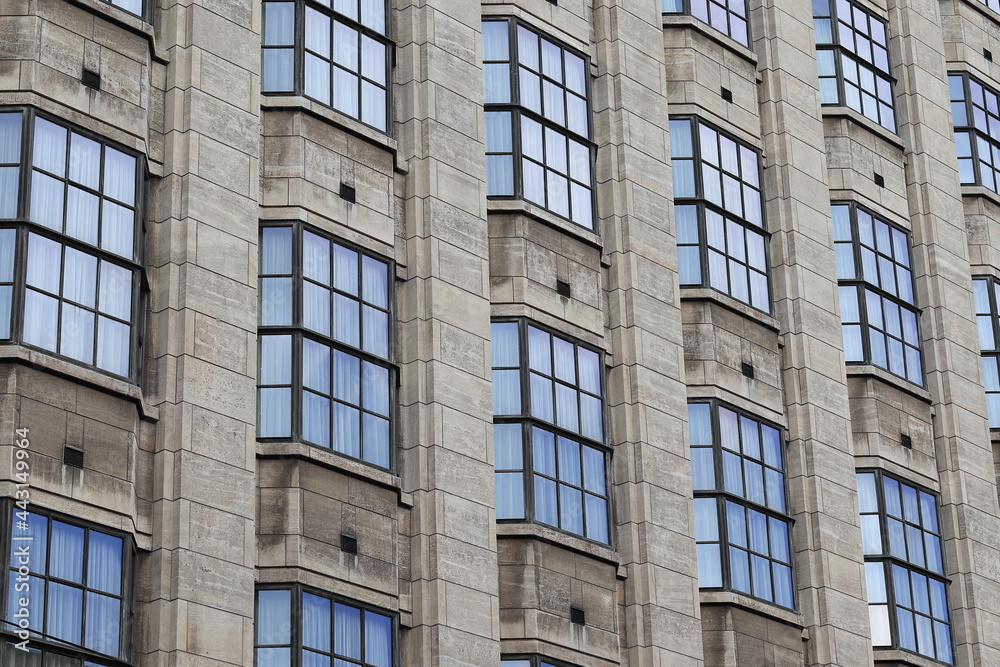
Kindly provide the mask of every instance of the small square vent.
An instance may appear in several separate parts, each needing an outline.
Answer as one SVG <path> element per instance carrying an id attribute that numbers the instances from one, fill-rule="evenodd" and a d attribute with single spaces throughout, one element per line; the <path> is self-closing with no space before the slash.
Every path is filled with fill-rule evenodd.
<path id="1" fill-rule="evenodd" d="M 341 543 L 340 547 L 342 552 L 345 553 L 355 555 L 358 553 L 358 543 L 356 537 L 343 534 L 341 534 Z"/>
<path id="2" fill-rule="evenodd" d="M 755 370 L 753 365 L 749 363 L 743 362 L 741 365 L 742 374 L 748 378 L 753 379 L 755 376 Z"/>
<path id="3" fill-rule="evenodd" d="M 721 96 L 724 101 L 728 103 L 733 103 L 733 95 L 731 90 L 722 86 L 721 91 Z"/>
<path id="4" fill-rule="evenodd" d="M 352 203 L 356 202 L 356 191 L 355 187 L 341 182 L 340 187 L 339 194 L 342 199 L 348 202 Z"/>
<path id="5" fill-rule="evenodd" d="M 84 68 L 82 76 L 82 83 L 86 86 L 98 90 L 100 89 L 101 79 L 99 72 Z"/>
<path id="6" fill-rule="evenodd" d="M 80 468 L 84 468 L 84 452 L 82 449 L 66 445 L 64 448 L 64 456 L 63 460 L 65 465 L 72 467 Z"/>
<path id="7" fill-rule="evenodd" d="M 579 625 L 586 625 L 586 615 L 584 610 L 576 607 L 570 607 L 570 619 L 572 623 Z"/>

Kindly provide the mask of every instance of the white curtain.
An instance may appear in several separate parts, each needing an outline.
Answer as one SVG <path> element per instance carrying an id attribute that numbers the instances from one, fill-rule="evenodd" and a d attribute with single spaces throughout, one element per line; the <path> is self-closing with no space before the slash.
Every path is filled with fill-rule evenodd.
<path id="1" fill-rule="evenodd" d="M 114 203 L 105 199 L 102 203 L 102 217 L 100 246 L 108 251 L 130 259 L 134 256 L 134 245 L 133 241 L 135 224 L 134 225 L 135 214 L 133 210 Z"/>
<path id="2" fill-rule="evenodd" d="M 122 542 L 121 538 L 91 530 L 89 537 L 89 549 L 87 587 L 115 595 L 121 595 L 122 555 Z"/>
<path id="3" fill-rule="evenodd" d="M 101 145 L 95 141 L 74 133 L 71 137 L 69 175 L 71 180 L 92 189 L 96 190 L 100 187 Z"/>
<path id="4" fill-rule="evenodd" d="M 325 652 L 330 652 L 331 636 L 330 600 L 325 598 L 307 593 L 302 593 L 302 602 L 303 646 Z"/>
<path id="5" fill-rule="evenodd" d="M 391 667 L 393 651 L 392 636 L 392 618 L 371 612 L 365 612 L 365 662 L 375 667 Z"/>
<path id="6" fill-rule="evenodd" d="M 26 343 L 54 351 L 56 347 L 58 327 L 58 300 L 30 289 L 26 290 L 23 340 Z"/>
<path id="7" fill-rule="evenodd" d="M 288 227 L 265 227 L 262 232 L 260 267 L 260 274 L 265 275 L 292 275 L 292 229 Z"/>
<path id="8" fill-rule="evenodd" d="M 330 310 L 331 294 L 329 290 L 319 285 L 306 281 L 303 285 L 303 323 L 306 328 L 325 335 L 330 335 Z"/>
<path id="9" fill-rule="evenodd" d="M 257 592 L 256 643 L 262 645 L 282 645 L 291 643 L 290 627 L 291 619 L 291 603 L 289 590 L 262 590 Z"/>
<path id="10" fill-rule="evenodd" d="M 120 647 L 121 602 L 117 599 L 87 591 L 87 608 L 84 646 L 101 653 L 118 656 Z"/>
<path id="11" fill-rule="evenodd" d="M 303 275 L 328 287 L 331 281 L 330 264 L 330 241 L 306 230 L 303 234 Z"/>
<path id="12" fill-rule="evenodd" d="M 91 308 L 95 307 L 97 269 L 97 259 L 93 256 L 71 248 L 66 248 L 62 295 L 66 299 Z"/>
<path id="13" fill-rule="evenodd" d="M 132 271 L 124 267 L 102 260 L 100 264 L 100 290 L 98 306 L 100 311 L 123 320 L 131 320 Z"/>
<path id="14" fill-rule="evenodd" d="M 135 191 L 136 159 L 109 147 L 105 151 L 104 194 L 131 207 L 135 204 Z"/>
<path id="15" fill-rule="evenodd" d="M 35 170 L 32 175 L 30 214 L 31 220 L 45 226 L 61 232 L 63 228 L 63 202 L 65 186 L 64 182 L 52 178 Z"/>
<path id="16" fill-rule="evenodd" d="M 335 604 L 334 635 L 334 653 L 355 659 L 361 659 L 361 610 L 343 604 Z"/>
<path id="17" fill-rule="evenodd" d="M 49 172 L 59 177 L 65 177 L 66 171 L 66 151 L 67 129 L 42 118 L 36 116 L 34 126 L 33 155 L 33 165 Z"/>
<path id="18" fill-rule="evenodd" d="M 71 236 L 96 246 L 98 242 L 98 215 L 100 199 L 96 196 L 73 186 L 69 186 L 67 198 L 66 233 Z"/>
<path id="19" fill-rule="evenodd" d="M 130 340 L 130 326 L 101 316 L 98 320 L 98 339 L 97 362 L 98 367 L 123 376 L 128 376 L 129 372 Z"/>

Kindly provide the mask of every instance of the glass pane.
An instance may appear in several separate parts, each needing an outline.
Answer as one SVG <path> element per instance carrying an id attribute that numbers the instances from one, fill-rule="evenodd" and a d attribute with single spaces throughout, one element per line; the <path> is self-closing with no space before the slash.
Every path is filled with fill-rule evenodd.
<path id="1" fill-rule="evenodd" d="M 23 339 L 25 343 L 53 351 L 56 350 L 56 335 L 58 331 L 58 301 L 53 298 L 32 290 L 27 290 L 25 296 L 25 307 Z"/>
<path id="2" fill-rule="evenodd" d="M 260 340 L 260 383 L 266 385 L 291 384 L 291 335 L 261 335 Z M 311 341 L 306 341 L 312 346 Z"/>
<path id="3" fill-rule="evenodd" d="M 600 495 L 607 495 L 606 488 L 605 457 L 604 453 L 594 448 L 585 446 L 582 448 L 583 454 L 583 486 L 587 490 Z"/>
<path id="4" fill-rule="evenodd" d="M 94 338 L 95 330 L 94 313 L 67 303 L 63 305 L 60 332 L 60 340 L 59 353 L 87 364 L 92 364 L 94 359 Z"/>
<path id="5" fill-rule="evenodd" d="M 547 431 L 537 428 L 532 428 L 533 467 L 534 471 L 547 475 L 551 477 L 556 477 L 555 449 L 554 444 L 554 435 Z"/>
<path id="6" fill-rule="evenodd" d="M 0 218 L 12 218 L 17 217 L 18 198 L 17 194 L 19 186 L 18 180 L 20 171 L 18 167 L 0 167 Z"/>
<path id="7" fill-rule="evenodd" d="M 362 459 L 368 462 L 386 468 L 390 467 L 390 451 L 389 420 L 370 414 L 365 413 L 363 419 L 363 446 Z"/>
<path id="8" fill-rule="evenodd" d="M 723 586 L 720 547 L 718 544 L 697 544 L 697 550 L 699 587 L 706 588 L 719 588 Z"/>
<path id="9" fill-rule="evenodd" d="M 62 295 L 66 299 L 91 308 L 95 307 L 96 286 L 97 278 L 97 259 L 93 256 L 71 248 L 66 248 Z M 50 270 L 56 267 L 49 267 Z"/>
<path id="10" fill-rule="evenodd" d="M 125 154 L 107 146 L 105 150 L 104 169 L 104 184 L 103 191 L 105 195 L 129 206 L 135 206 L 136 158 Z"/>
<path id="11" fill-rule="evenodd" d="M 523 469 L 523 449 L 521 439 L 521 424 L 494 424 L 493 428 L 494 440 L 494 465 L 497 470 L 518 470 Z"/>
<path id="12" fill-rule="evenodd" d="M 290 46 L 294 44 L 294 30 L 295 26 L 294 15 L 294 3 L 287 2 L 266 2 L 264 6 L 264 45 L 279 45 Z"/>
<path id="13" fill-rule="evenodd" d="M 304 592 L 302 596 L 302 640 L 303 646 L 326 652 L 330 652 L 331 636 L 331 600 Z"/>
<path id="14" fill-rule="evenodd" d="M 522 473 L 516 473 L 496 473 L 495 478 L 497 503 L 496 514 L 496 519 L 525 519 L 524 504 L 524 486 Z"/>
<path id="15" fill-rule="evenodd" d="M 552 381 L 544 378 L 535 373 L 530 373 L 531 414 L 536 417 L 548 422 L 553 422 L 553 396 Z"/>
<path id="16" fill-rule="evenodd" d="M 732 585 L 734 590 L 751 594 L 749 563 L 747 552 L 731 546 L 729 550 Z"/>
<path id="17" fill-rule="evenodd" d="M 352 355 L 343 352 L 337 351 L 334 358 L 334 396 L 339 399 L 356 405 L 360 403 L 360 389 L 361 381 L 360 360 Z"/>
<path id="18" fill-rule="evenodd" d="M 334 414 L 333 449 L 340 452 L 356 458 L 360 458 L 360 414 L 358 410 L 340 403 L 334 403 Z"/>
<path id="19" fill-rule="evenodd" d="M 493 404 L 493 411 L 495 415 L 514 415 L 521 414 L 520 375 L 519 370 L 494 370 L 492 374 Z"/>
<path id="20" fill-rule="evenodd" d="M 330 447 L 330 400 L 309 391 L 302 391 L 302 436 L 304 440 L 325 447 Z"/>
<path id="21" fill-rule="evenodd" d="M 87 587 L 115 595 L 121 595 L 122 555 L 123 540 L 120 538 L 97 531 L 91 530 L 89 535 L 88 546 L 89 551 L 88 564 Z"/>
<path id="22" fill-rule="evenodd" d="M 482 26 L 483 56 L 483 61 L 505 61 L 509 60 L 508 24 L 506 21 L 483 21 Z"/>
<path id="23" fill-rule="evenodd" d="M 266 388 L 259 390 L 259 403 L 260 417 L 258 421 L 259 437 L 286 437 L 290 435 L 291 388 Z"/>
<path id="24" fill-rule="evenodd" d="M 873 646 L 890 646 L 892 643 L 891 633 L 889 621 L 888 606 L 884 605 L 869 605 L 869 613 Z"/>
<path id="25" fill-rule="evenodd" d="M 331 373 L 330 350 L 328 346 L 306 338 L 303 342 L 303 350 L 302 369 L 304 386 L 324 394 L 330 395 L 330 377 Z"/>
<path id="26" fill-rule="evenodd" d="M 559 484 L 559 491 L 560 515 L 560 527 L 565 530 L 579 534 L 583 534 L 583 520 L 582 493 L 575 489 Z"/>
<path id="27" fill-rule="evenodd" d="M 63 201 L 65 186 L 63 182 L 36 171 L 32 173 L 30 215 L 31 220 L 49 228 L 59 231 L 63 230 Z"/>
<path id="28" fill-rule="evenodd" d="M 98 197 L 71 185 L 68 189 L 67 201 L 66 224 L 65 232 L 69 235 L 92 245 L 98 245 L 98 214 L 100 201 Z"/>
<path id="29" fill-rule="evenodd" d="M 131 209 L 114 203 L 109 200 L 103 200 L 102 207 L 101 238 L 100 243 L 101 247 L 111 252 L 130 259 L 134 256 L 134 243 L 135 211 Z"/>
<path id="30" fill-rule="evenodd" d="M 539 522 L 554 526 L 558 526 L 557 517 L 556 482 L 534 475 L 534 485 L 535 519 Z"/>
<path id="31" fill-rule="evenodd" d="M 349 658 L 361 659 L 361 611 L 356 608 L 340 604 L 334 604 L 334 652 Z"/>
<path id="32" fill-rule="evenodd" d="M 120 650 L 120 630 L 122 626 L 122 618 L 121 601 L 111 597 L 88 591 L 86 595 L 86 618 L 84 642 L 85 647 L 101 653 L 117 656 Z"/>
<path id="33" fill-rule="evenodd" d="M 66 152 L 67 130 L 63 127 L 37 116 L 34 123 L 33 166 L 47 171 L 59 177 L 66 177 Z"/>
<path id="34" fill-rule="evenodd" d="M 388 369 L 365 361 L 362 366 L 363 376 L 362 382 L 363 388 L 363 407 L 367 410 L 385 416 L 389 416 L 389 374 Z"/>
<path id="35" fill-rule="evenodd" d="M 97 366 L 110 372 L 125 376 L 129 375 L 130 340 L 131 326 L 100 316 L 98 320 L 98 333 Z"/>
<path id="36" fill-rule="evenodd" d="M 20 162 L 22 116 L 21 112 L 0 114 L 0 163 L 13 164 Z"/>
<path id="37" fill-rule="evenodd" d="M 374 667 L 391 667 L 393 652 L 392 628 L 393 624 L 391 618 L 368 611 L 365 611 L 365 663 Z"/>
<path id="38" fill-rule="evenodd" d="M 360 321 L 359 304 L 355 299 L 339 294 L 334 294 L 334 338 L 349 345 L 360 348 Z"/>
<path id="39" fill-rule="evenodd" d="M 83 621 L 82 612 L 83 593 L 81 589 L 49 581 L 48 585 L 46 631 L 53 638 L 63 640 L 71 644 L 80 644 Z"/>

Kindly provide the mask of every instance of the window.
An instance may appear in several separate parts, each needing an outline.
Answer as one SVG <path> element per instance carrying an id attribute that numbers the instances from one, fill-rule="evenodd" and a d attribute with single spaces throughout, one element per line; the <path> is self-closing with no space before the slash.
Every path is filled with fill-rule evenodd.
<path id="1" fill-rule="evenodd" d="M 258 438 L 305 441 L 387 469 L 391 467 L 391 388 L 396 373 L 391 361 L 391 264 L 295 224 L 268 225 L 261 228 L 260 242 Z"/>
<path id="2" fill-rule="evenodd" d="M 588 229 L 594 229 L 592 166 L 595 147 L 591 139 L 590 122 L 588 60 L 512 19 L 483 21 L 484 87 L 487 164 L 487 195 L 492 198 L 525 199 Z"/>
<path id="3" fill-rule="evenodd" d="M 910 241 L 907 233 L 854 204 L 836 203 L 831 206 L 833 222 L 842 324 L 846 363 L 872 364 L 922 386 L 923 377 L 919 329 L 919 311 L 916 306 L 910 255 Z"/>
<path id="4" fill-rule="evenodd" d="M 749 47 L 748 22 L 746 0 L 661 0 L 663 14 L 685 14 L 693 16 L 722 32 L 741 44 Z"/>
<path id="5" fill-rule="evenodd" d="M 1000 13 L 1000 0 L 978 0 L 980 4 L 982 4 L 995 12 Z"/>
<path id="6" fill-rule="evenodd" d="M 33 346 L 125 378 L 134 377 L 140 355 L 137 331 L 140 272 L 139 253 L 141 205 L 144 197 L 139 158 L 100 139 L 29 111 L 0 111 L 0 338 Z"/>
<path id="7" fill-rule="evenodd" d="M 688 405 L 699 581 L 700 588 L 733 590 L 788 608 L 795 608 L 790 539 L 791 520 L 788 515 L 783 445 L 779 430 L 751 416 L 713 402 L 696 402 Z"/>
<path id="8" fill-rule="evenodd" d="M 388 83 L 390 79 L 390 58 L 393 45 L 389 37 L 389 24 L 386 0 L 336 0 L 332 3 L 319 0 L 263 2 L 263 65 L 262 84 L 264 93 L 304 95 L 361 121 L 383 132 L 387 131 L 389 115 Z"/>
<path id="9" fill-rule="evenodd" d="M 393 616 L 299 585 L 286 588 L 257 590 L 256 628 L 255 637 L 256 667 L 313 667 L 333 664 L 337 667 L 391 667 L 395 665 L 395 624 Z"/>
<path id="10" fill-rule="evenodd" d="M 498 520 L 534 520 L 604 544 L 609 544 L 609 498 L 606 468 L 609 453 L 604 440 L 604 409 L 600 353 L 524 321 L 511 321 L 492 324 L 492 348 L 494 415 L 494 441 Z"/>
<path id="11" fill-rule="evenodd" d="M 131 543 L 121 536 L 71 521 L 15 509 L 11 513 L 6 622 L 1 633 L 6 641 L 16 643 L 21 641 L 16 632 L 22 619 L 26 619 L 30 634 L 29 645 L 33 653 L 62 654 L 44 662 L 50 664 L 81 666 L 81 658 L 88 664 L 118 664 L 131 660 Z M 11 664 L 42 665 L 41 660 L 7 645 L 7 656 L 17 656 Z"/>
<path id="12" fill-rule="evenodd" d="M 522 657 L 502 657 L 500 663 L 501 667 L 572 667 L 567 663 L 553 660 L 548 658 L 537 656 L 524 656 Z"/>
<path id="13" fill-rule="evenodd" d="M 981 185 L 995 192 L 1000 192 L 1000 95 L 995 91 L 968 74 L 952 73 L 949 77 L 949 87 L 959 165 L 960 182 L 964 185 Z"/>
<path id="14" fill-rule="evenodd" d="M 105 0 L 106 2 L 138 16 L 144 19 L 144 9 L 142 0 Z"/>
<path id="15" fill-rule="evenodd" d="M 847 106 L 895 133 L 896 126 L 892 88 L 894 83 L 889 62 L 886 22 L 880 18 L 846 0 L 813 0 L 814 31 L 816 36 L 821 100 L 822 104 Z"/>
<path id="16" fill-rule="evenodd" d="M 973 279 L 973 289 L 980 348 L 982 353 L 982 368 L 987 401 L 990 429 L 1000 428 L 1000 309 L 1000 282 L 991 277 L 979 277 Z"/>
<path id="17" fill-rule="evenodd" d="M 671 149 L 678 251 L 681 285 L 712 287 L 765 312 L 770 312 L 767 249 L 768 237 L 765 230 L 762 201 L 759 152 L 696 118 L 675 118 L 670 121 Z"/>
<path id="18" fill-rule="evenodd" d="M 857 480 L 873 646 L 905 649 L 948 663 L 953 663 L 952 643 L 947 596 L 947 581 L 944 576 L 937 502 L 934 495 L 879 471 L 858 472 Z"/>

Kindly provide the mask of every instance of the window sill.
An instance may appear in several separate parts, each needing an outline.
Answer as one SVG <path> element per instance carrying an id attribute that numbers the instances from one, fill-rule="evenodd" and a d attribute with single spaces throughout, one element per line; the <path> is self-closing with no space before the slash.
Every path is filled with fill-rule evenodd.
<path id="1" fill-rule="evenodd" d="M 894 666 L 933 667 L 939 667 L 951 664 L 901 649 L 880 648 L 874 647 L 874 664 L 886 667 Z"/>
<path id="2" fill-rule="evenodd" d="M 769 617 L 782 623 L 801 629 L 805 628 L 805 621 L 802 615 L 798 612 L 780 607 L 737 592 L 729 591 L 703 590 L 699 592 L 701 605 L 722 606 L 729 606 L 738 607 L 760 615 Z"/>
<path id="3" fill-rule="evenodd" d="M 725 293 L 715 289 L 695 286 L 682 286 L 680 291 L 681 301 L 711 301 L 748 319 L 753 320 L 776 333 L 780 332 L 780 323 L 775 317 L 742 302 Z"/>
<path id="4" fill-rule="evenodd" d="M 540 524 L 524 521 L 497 522 L 497 539 L 536 539 L 590 557 L 594 558 L 618 567 L 618 579 L 626 578 L 617 553 L 611 548 L 572 534 Z"/>
<path id="5" fill-rule="evenodd" d="M 905 146 L 900 136 L 875 122 L 855 110 L 843 105 L 822 105 L 822 112 L 823 118 L 838 118 L 851 122 L 877 136 L 893 147 L 901 151 L 905 150 Z"/>
<path id="6" fill-rule="evenodd" d="M 962 197 L 981 197 L 990 201 L 994 204 L 1000 206 L 1000 194 L 981 185 L 960 184 Z"/>
<path id="7" fill-rule="evenodd" d="M 744 59 L 755 67 L 758 62 L 757 56 L 753 50 L 701 20 L 693 16 L 684 14 L 662 14 L 662 24 L 664 29 L 692 29 Z"/>
<path id="8" fill-rule="evenodd" d="M 522 199 L 487 199 L 487 214 L 521 214 L 554 228 L 569 235 L 576 237 L 585 243 L 599 249 L 603 247 L 600 235 L 595 232 L 567 220 L 541 207 Z"/>
<path id="9" fill-rule="evenodd" d="M 304 96 L 283 94 L 261 94 L 261 107 L 263 111 L 276 111 L 299 110 L 304 111 L 317 118 L 337 127 L 350 134 L 383 149 L 392 154 L 394 163 L 394 169 L 401 174 L 409 173 L 405 163 L 398 162 L 398 142 L 390 136 L 375 129 L 330 107 L 314 101 Z"/>
<path id="10" fill-rule="evenodd" d="M 258 459 L 300 459 L 348 475 L 397 492 L 400 506 L 413 507 L 412 494 L 403 492 L 400 478 L 394 474 L 330 450 L 303 443 L 290 441 L 278 442 L 265 442 L 257 441 L 256 446 L 256 454 Z"/>
<path id="11" fill-rule="evenodd" d="M 0 345 L 0 362 L 18 363 L 37 368 L 42 370 L 121 397 L 135 403 L 142 419 L 156 422 L 159 418 L 158 409 L 146 402 L 140 387 L 126 380 L 110 376 L 103 372 L 53 356 L 45 352 L 17 345 Z"/>
<path id="12" fill-rule="evenodd" d="M 933 397 L 928 390 L 872 364 L 845 364 L 847 377 L 871 377 L 879 380 L 911 395 L 929 404 L 933 403 Z"/>
<path id="13" fill-rule="evenodd" d="M 141 17 L 102 0 L 70 0 L 71 3 L 92 13 L 147 40 L 151 56 L 154 60 L 163 64 L 167 64 L 171 61 L 169 52 L 156 46 L 155 33 L 151 24 Z M 144 0 L 149 3 L 154 0 Z"/>

